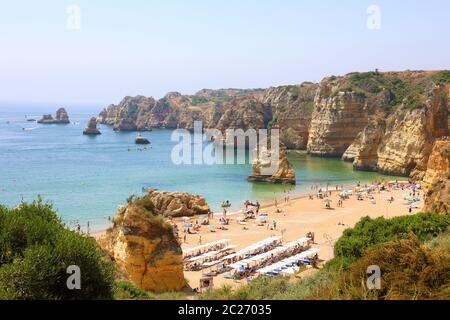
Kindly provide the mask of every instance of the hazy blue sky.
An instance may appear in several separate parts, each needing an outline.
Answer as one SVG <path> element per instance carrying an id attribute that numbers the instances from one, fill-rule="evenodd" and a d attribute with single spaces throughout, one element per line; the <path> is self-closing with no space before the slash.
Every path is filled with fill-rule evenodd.
<path id="1" fill-rule="evenodd" d="M 0 0 L 0 101 L 79 104 L 106 104 L 119 102 L 123 96 L 140 94 L 160 97 L 168 91 L 191 93 L 203 88 L 237 87 L 241 88 L 264 87 L 320 80 L 323 76 L 344 74 L 352 71 L 420 69 L 450 69 L 450 0 L 409 1 L 403 0 L 323 0 L 319 1 L 283 0 L 162 0 L 155 1 L 73 0 L 8 1 Z M 81 30 L 71 30 L 65 25 L 69 16 L 66 12 L 67 6 L 77 4 L 81 9 Z M 381 30 L 367 29 L 367 8 L 374 4 L 381 8 Z"/>

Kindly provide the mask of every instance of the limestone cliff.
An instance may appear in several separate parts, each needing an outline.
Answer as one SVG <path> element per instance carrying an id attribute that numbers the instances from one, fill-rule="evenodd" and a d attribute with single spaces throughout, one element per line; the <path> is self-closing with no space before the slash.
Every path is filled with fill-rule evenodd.
<path id="1" fill-rule="evenodd" d="M 120 207 L 114 220 L 114 227 L 108 230 L 106 234 L 99 240 L 99 244 L 114 262 L 121 278 L 131 281 L 143 289 L 155 292 L 180 291 L 185 285 L 183 267 L 182 250 L 174 234 L 171 226 L 165 223 L 163 218 L 153 212 L 151 201 L 147 198 L 134 199 L 125 207 Z"/>
<path id="2" fill-rule="evenodd" d="M 434 142 L 441 137 L 449 135 L 448 120 L 448 98 L 449 86 L 434 86 L 428 93 L 423 104 L 415 108 L 411 108 L 411 102 L 406 99 L 399 110 L 387 119 L 388 123 L 386 133 L 380 144 L 378 152 L 378 170 L 381 172 L 406 176 L 410 176 L 418 180 L 422 179 L 427 168 L 427 163 L 433 147 Z"/>
<path id="3" fill-rule="evenodd" d="M 280 130 L 280 137 L 281 141 L 288 149 L 301 150 L 305 150 L 308 142 L 310 123 L 311 125 L 311 117 L 313 109 L 314 98 L 318 85 L 311 83 L 304 83 L 297 86 L 288 86 L 276 87 L 266 90 L 261 102 L 271 108 L 272 118 L 270 124 L 270 128 L 276 128 Z"/>
<path id="4" fill-rule="evenodd" d="M 321 82 L 321 83 L 315 99 L 308 145 L 307 148 L 309 154 L 318 156 L 335 157 L 341 157 L 354 141 L 357 136 L 365 127 L 368 123 L 368 119 L 370 110 L 365 97 L 355 92 L 341 91 L 341 84 L 333 78 L 328 78 Z"/>
<path id="5" fill-rule="evenodd" d="M 356 73 L 341 77 L 326 78 L 321 84 L 316 98 L 308 147 L 309 154 L 324 156 L 342 156 L 343 160 L 353 161 L 355 169 L 372 170 L 394 175 L 409 176 L 419 180 L 423 178 L 434 141 L 440 137 L 448 135 L 449 85 L 438 79 L 447 78 L 445 72 L 406 71 L 385 73 Z"/>
<path id="6" fill-rule="evenodd" d="M 353 162 L 356 169 L 363 170 L 374 171 L 378 170 L 378 149 L 385 132 L 385 121 L 381 119 L 372 119 L 369 123 L 357 137 L 351 146 L 347 150 L 343 156 L 343 160 L 349 161 Z"/>
<path id="7" fill-rule="evenodd" d="M 258 89 L 247 90 L 229 89 L 214 90 L 204 89 L 191 96 L 175 93 L 170 93 L 158 101 L 154 99 L 141 96 L 124 98 L 120 105 L 112 105 L 103 110 L 99 116 L 99 123 L 113 126 L 115 130 L 131 131 L 142 130 L 150 130 L 154 128 L 185 129 L 193 129 L 194 121 L 202 121 L 204 128 L 214 128 L 223 131 L 230 129 L 254 129 L 279 128 L 281 132 L 281 140 L 290 149 L 306 149 L 314 95 L 317 85 L 310 83 L 305 83 L 298 86 L 283 86 L 266 90 Z"/>
<path id="8" fill-rule="evenodd" d="M 153 128 L 181 128 L 192 129 L 194 121 L 202 121 L 205 128 L 230 129 L 255 129 L 276 128 L 280 129 L 282 143 L 289 149 L 307 149 L 308 153 L 315 156 L 340 157 L 348 161 L 353 161 L 356 169 L 379 171 L 384 173 L 412 177 L 416 179 L 423 178 L 430 153 L 435 140 L 449 134 L 449 95 L 450 71 L 428 71 L 376 72 L 352 73 L 339 77 L 334 76 L 326 78 L 319 84 L 305 83 L 295 86 L 284 86 L 275 88 L 250 90 L 229 89 L 213 90 L 204 89 L 191 96 L 172 92 L 159 100 L 143 97 L 127 97 L 117 106 L 110 106 L 99 115 L 99 122 L 114 126 L 115 130 L 149 130 Z"/>
<path id="9" fill-rule="evenodd" d="M 425 206 L 424 211 L 427 212 L 442 214 L 446 214 L 450 213 L 450 140 L 440 140 L 435 143 L 432 153 L 429 159 L 426 173 L 424 179 L 424 185 L 426 192 Z"/>

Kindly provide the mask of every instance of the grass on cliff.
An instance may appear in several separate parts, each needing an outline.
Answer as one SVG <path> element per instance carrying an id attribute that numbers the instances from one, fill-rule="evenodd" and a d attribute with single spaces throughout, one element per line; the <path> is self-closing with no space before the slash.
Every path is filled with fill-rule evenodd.
<path id="1" fill-rule="evenodd" d="M 94 239 L 69 230 L 63 225 L 50 204 L 43 203 L 41 199 L 30 204 L 24 203 L 14 209 L 0 207 L 0 299 L 23 300 L 60 300 L 85 299 L 89 300 L 98 299 L 112 299 L 115 273 L 112 264 L 104 259 Z M 69 290 L 66 282 L 70 275 L 66 269 L 70 266 L 79 266 L 81 274 L 81 290 Z"/>
<path id="2" fill-rule="evenodd" d="M 391 95 L 391 99 L 385 107 L 386 112 L 394 110 L 404 102 L 406 107 L 410 110 L 418 109 L 425 105 L 427 88 L 433 83 L 450 83 L 450 71 L 441 71 L 433 73 L 418 73 L 414 76 L 406 76 L 401 73 L 383 73 L 377 72 L 351 73 L 347 75 L 348 79 L 341 91 L 353 92 L 362 97 L 373 97 L 385 90 L 389 91 Z"/>
<path id="3" fill-rule="evenodd" d="M 173 227 L 167 223 L 165 217 L 155 212 L 155 206 L 151 199 L 147 196 L 139 197 L 132 195 L 127 198 L 127 202 L 129 206 L 133 206 L 144 211 L 145 215 L 153 222 L 167 229 L 171 229 Z M 115 223 L 120 223 L 123 217 L 119 215 L 114 218 Z"/>
<path id="4" fill-rule="evenodd" d="M 441 70 L 443 71 L 438 71 L 433 77 L 433 81 L 439 84 L 449 84 L 450 82 L 450 70 Z"/>
<path id="5" fill-rule="evenodd" d="M 450 238 L 449 233 L 450 215 L 438 215 L 420 214 L 419 215 L 390 219 L 374 219 L 365 218 L 354 228 L 348 230 L 335 246 L 336 257 L 313 276 L 293 281 L 283 277 L 260 277 L 248 285 L 233 290 L 229 287 L 212 290 L 202 295 L 199 299 L 208 300 L 311 300 L 358 299 L 448 299 L 450 292 Z M 367 279 L 367 266 L 378 265 L 382 271 L 382 290 L 368 290 L 365 284 Z"/>

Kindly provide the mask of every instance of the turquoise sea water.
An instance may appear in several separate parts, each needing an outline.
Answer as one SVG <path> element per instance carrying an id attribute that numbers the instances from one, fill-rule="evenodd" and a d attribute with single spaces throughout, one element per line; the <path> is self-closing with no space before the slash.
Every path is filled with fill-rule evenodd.
<path id="1" fill-rule="evenodd" d="M 69 125 L 40 125 L 26 121 L 26 117 L 39 118 L 42 114 L 55 112 L 44 108 L 38 109 L 16 108 L 12 110 L 7 107 L 0 107 L 0 203 L 9 206 L 16 206 L 21 200 L 30 201 L 40 196 L 52 202 L 66 223 L 72 226 L 79 222 L 84 228 L 90 222 L 91 230 L 100 230 L 108 226 L 108 218 L 114 215 L 117 206 L 125 203 L 125 199 L 131 194 L 142 194 L 144 188 L 150 187 L 170 191 L 185 191 L 205 196 L 212 208 L 218 211 L 223 200 L 230 200 L 237 209 L 245 199 L 258 200 L 262 202 L 283 196 L 283 192 L 291 187 L 262 184 L 253 184 L 246 181 L 246 177 L 251 173 L 251 165 L 191 165 L 177 166 L 171 162 L 171 152 L 176 143 L 171 141 L 172 130 L 160 130 L 144 133 L 152 142 L 151 149 L 138 152 L 134 143 L 135 133 L 118 133 L 105 126 L 98 126 L 103 135 L 94 137 L 84 136 L 82 132 L 90 116 L 98 114 L 99 107 L 86 111 L 67 110 L 73 123 Z M 338 160 L 314 158 L 306 156 L 295 156 L 291 160 L 296 170 L 298 184 L 291 192 L 297 194 L 308 192 L 311 186 L 317 184 L 324 186 L 328 183 L 332 186 L 360 181 L 368 182 L 381 177 L 389 178 L 376 173 L 353 171 L 352 165 Z"/>

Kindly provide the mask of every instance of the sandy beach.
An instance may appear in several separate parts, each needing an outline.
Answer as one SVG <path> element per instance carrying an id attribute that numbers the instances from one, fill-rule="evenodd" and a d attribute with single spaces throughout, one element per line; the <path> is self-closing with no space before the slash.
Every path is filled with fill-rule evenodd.
<path id="1" fill-rule="evenodd" d="M 285 199 L 276 199 L 277 205 L 275 207 L 275 198 L 272 204 L 264 203 L 261 208 L 260 213 L 268 214 L 268 224 L 264 226 L 258 226 L 257 220 L 249 220 L 246 226 L 238 224 L 237 219 L 243 215 L 238 212 L 228 213 L 226 217 L 230 219 L 230 224 L 224 227 L 228 230 L 220 230 L 219 218 L 223 217 L 221 213 L 216 213 L 209 223 L 216 228 L 204 226 L 195 234 L 186 234 L 186 242 L 182 244 L 183 250 L 195 247 L 201 244 L 204 244 L 224 239 L 230 239 L 229 244 L 237 246 L 236 251 L 272 236 L 283 236 L 283 242 L 293 241 L 303 237 L 309 232 L 315 232 L 315 243 L 314 247 L 320 250 L 319 256 L 321 261 L 326 262 L 334 257 L 334 244 L 342 235 L 345 230 L 354 226 L 362 218 L 366 216 L 373 218 L 381 217 L 390 218 L 409 215 L 409 207 L 404 197 L 410 190 L 393 189 L 379 192 L 373 195 L 376 203 L 372 203 L 367 198 L 362 201 L 358 200 L 355 195 L 344 201 L 342 208 L 337 206 L 341 191 L 333 191 L 329 199 L 332 199 L 331 209 L 327 209 L 324 200 L 316 197 L 312 200 L 307 196 L 294 198 L 286 202 Z M 194 272 L 185 271 L 185 277 L 192 288 L 198 287 L 200 278 L 208 269 Z M 214 286 L 219 287 L 224 285 L 237 286 L 246 282 L 226 279 L 221 275 L 214 278 Z M 172 221 L 177 225 L 183 238 L 184 219 L 176 219 Z M 90 234 L 97 239 L 102 236 L 106 231 L 101 231 Z M 196 221 L 202 223 L 200 217 L 193 217 L 189 222 L 195 225 Z M 276 221 L 277 226 L 276 230 L 271 230 L 268 226 L 272 226 L 273 221 Z M 310 275 L 315 270 L 307 270 L 301 276 Z M 421 208 L 413 208 L 412 214 L 419 213 Z M 391 197 L 395 198 L 392 204 L 388 201 Z M 245 209 L 243 198 L 241 210 Z M 351 189 L 355 186 L 347 186 Z"/>
<path id="2" fill-rule="evenodd" d="M 309 232 L 314 232 L 316 244 L 312 247 L 320 249 L 319 257 L 324 262 L 333 258 L 333 250 L 335 242 L 339 239 L 345 230 L 354 226 L 363 217 L 368 216 L 372 218 L 382 217 L 390 218 L 409 214 L 409 207 L 403 195 L 410 191 L 402 190 L 392 190 L 390 191 L 382 191 L 374 195 L 377 204 L 371 203 L 368 198 L 360 202 L 355 195 L 344 201 L 343 207 L 337 207 L 338 193 L 334 192 L 330 198 L 333 202 L 331 209 L 326 209 L 324 201 L 315 197 L 313 201 L 307 197 L 291 200 L 286 204 L 283 199 L 277 199 L 277 208 L 273 205 L 261 209 L 260 213 L 265 213 L 269 215 L 268 221 L 270 225 L 275 220 L 277 224 L 277 230 L 271 230 L 266 226 L 262 227 L 254 220 L 250 222 L 244 227 L 236 222 L 238 215 L 228 215 L 231 221 L 226 230 L 216 230 L 212 233 L 208 227 L 203 226 L 197 234 L 191 234 L 187 235 L 186 243 L 181 246 L 185 249 L 200 245 L 200 236 L 202 244 L 223 239 L 230 239 L 230 244 L 237 245 L 238 250 L 271 236 L 283 236 L 284 242 L 296 240 L 304 236 Z M 203 270 L 196 272 L 185 272 L 185 276 L 191 287 L 197 287 L 202 274 L 208 270 Z M 214 279 L 215 287 L 226 285 L 234 286 L 246 282 L 226 279 L 222 275 Z M 215 216 L 209 223 L 217 227 L 221 216 Z M 411 213 L 415 214 L 421 210 L 415 207 Z M 387 200 L 393 196 L 395 202 L 389 203 Z M 178 226 L 182 225 L 181 220 L 177 220 Z M 276 213 L 278 208 L 283 213 Z M 312 272 L 305 272 L 306 275 Z M 191 222 L 195 222 L 195 217 Z"/>

